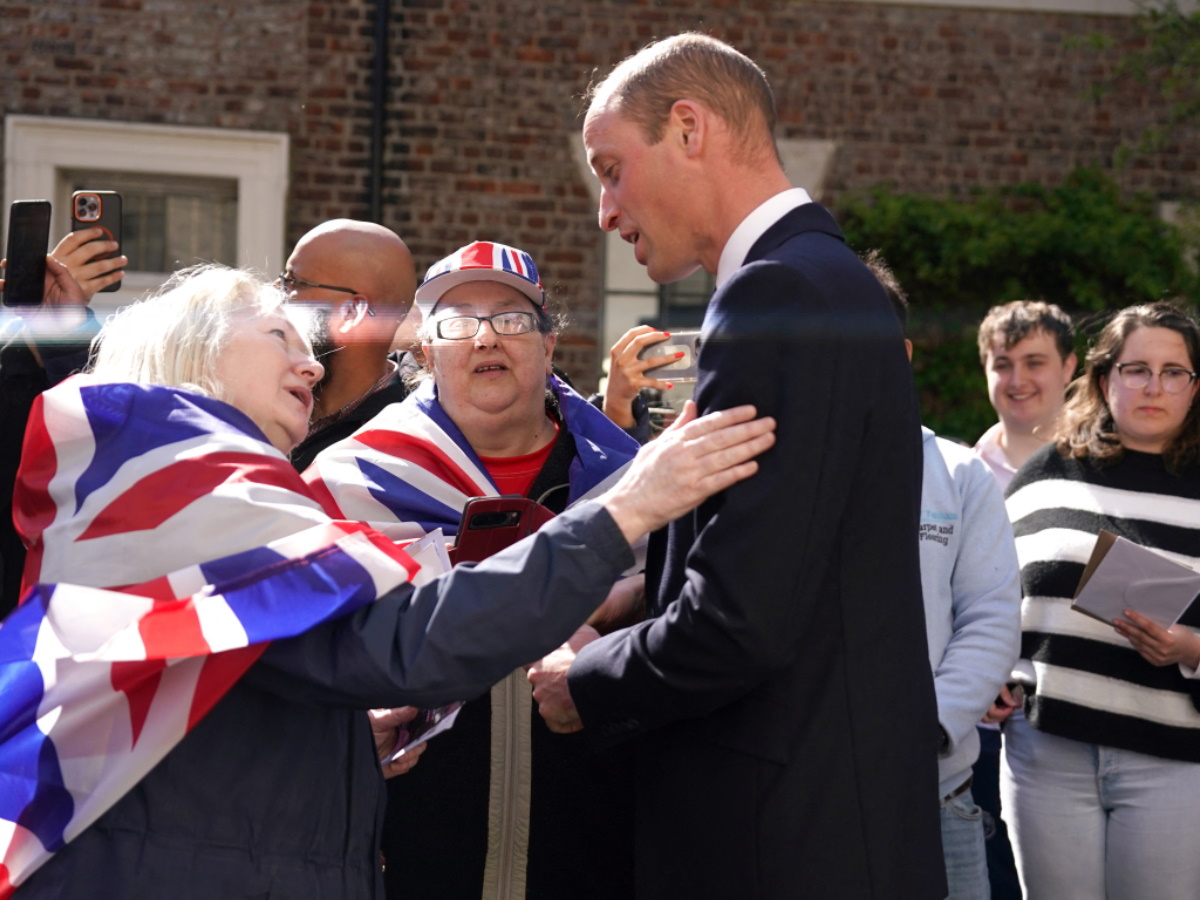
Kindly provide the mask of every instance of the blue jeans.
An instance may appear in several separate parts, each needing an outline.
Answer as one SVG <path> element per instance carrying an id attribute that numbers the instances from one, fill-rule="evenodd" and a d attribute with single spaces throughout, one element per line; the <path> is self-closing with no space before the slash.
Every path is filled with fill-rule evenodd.
<path id="1" fill-rule="evenodd" d="M 1196 900 L 1200 895 L 1200 763 L 1181 762 L 1055 736 L 1034 729 L 1023 717 L 1014 715 L 1006 725 L 1001 777 L 1003 809 L 1011 830 L 1018 869 L 1026 900 Z"/>
<path id="2" fill-rule="evenodd" d="M 941 833 L 949 891 L 948 900 L 990 900 L 990 890 L 987 870 L 982 811 L 975 803 L 970 788 L 962 793 L 943 802 L 941 806 Z"/>

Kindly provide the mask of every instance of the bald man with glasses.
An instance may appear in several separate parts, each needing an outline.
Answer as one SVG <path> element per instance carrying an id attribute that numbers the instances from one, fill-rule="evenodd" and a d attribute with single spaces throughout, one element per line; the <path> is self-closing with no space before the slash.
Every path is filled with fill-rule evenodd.
<path id="1" fill-rule="evenodd" d="M 292 452 L 292 464 L 302 472 L 321 450 L 353 433 L 390 403 L 403 401 L 408 392 L 401 371 L 412 364 L 409 353 L 392 349 L 398 337 L 412 328 L 409 316 L 416 287 L 416 271 L 408 247 L 393 231 L 377 224 L 337 218 L 321 224 L 304 235 L 296 245 L 277 281 L 296 305 L 311 305 L 316 322 L 314 349 L 327 372 L 315 391 L 315 406 L 309 436 Z"/>

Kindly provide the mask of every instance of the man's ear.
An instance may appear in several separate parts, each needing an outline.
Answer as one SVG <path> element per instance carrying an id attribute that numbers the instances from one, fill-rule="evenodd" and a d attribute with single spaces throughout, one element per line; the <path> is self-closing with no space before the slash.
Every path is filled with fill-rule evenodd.
<path id="1" fill-rule="evenodd" d="M 546 366 L 547 374 L 552 374 L 552 363 L 554 351 L 556 345 L 557 337 L 554 333 L 545 334 L 546 362 Z"/>
<path id="2" fill-rule="evenodd" d="M 356 297 L 342 303 L 337 314 L 338 324 L 337 329 L 339 333 L 345 333 L 353 329 L 367 317 L 369 309 L 369 302 L 363 297 Z"/>
<path id="3" fill-rule="evenodd" d="M 668 117 L 668 126 L 672 134 L 679 141 L 687 156 L 694 157 L 700 153 L 707 134 L 708 118 L 708 110 L 693 100 L 681 99 L 673 104 Z"/>

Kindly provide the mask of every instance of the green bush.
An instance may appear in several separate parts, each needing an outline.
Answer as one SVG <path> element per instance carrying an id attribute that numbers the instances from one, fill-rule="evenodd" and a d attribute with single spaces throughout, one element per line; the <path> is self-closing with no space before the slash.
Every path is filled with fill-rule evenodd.
<path id="1" fill-rule="evenodd" d="M 1096 170 L 1077 169 L 1057 188 L 1029 183 L 1007 188 L 973 192 L 967 199 L 898 194 L 885 187 L 843 198 L 836 211 L 851 247 L 860 253 L 879 248 L 911 300 L 909 334 L 914 343 L 914 368 L 926 423 L 936 431 L 972 442 L 996 419 L 986 397 L 975 341 L 976 325 L 991 306 L 1019 299 L 1043 299 L 1056 303 L 1079 320 L 1083 316 L 1162 298 L 1183 299 L 1189 306 L 1200 287 L 1194 268 L 1189 264 L 1185 237 L 1178 228 L 1158 218 L 1153 201 L 1145 196 L 1123 197 L 1112 179 Z"/>

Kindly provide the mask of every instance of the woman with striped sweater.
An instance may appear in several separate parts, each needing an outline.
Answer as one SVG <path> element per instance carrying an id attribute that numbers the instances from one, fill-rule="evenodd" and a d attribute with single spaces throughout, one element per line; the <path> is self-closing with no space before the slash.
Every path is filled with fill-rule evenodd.
<path id="1" fill-rule="evenodd" d="M 1014 527 L 1022 573 L 1022 657 L 1030 661 L 1037 678 L 1020 713 L 1006 725 L 1002 803 L 1014 832 L 1017 861 L 1026 900 L 1196 900 L 1200 891 L 1200 639 L 1186 624 L 1200 625 L 1200 602 L 1168 631 L 1130 610 L 1110 626 L 1070 609 L 1070 601 L 1101 528 L 1194 567 L 1200 567 L 1200 404 L 1196 405 L 1200 331 L 1189 317 L 1165 302 L 1123 309 L 1108 323 L 1088 355 L 1086 368 L 1066 405 L 1056 441 L 1031 457 L 1010 484 L 1007 505 Z"/>

